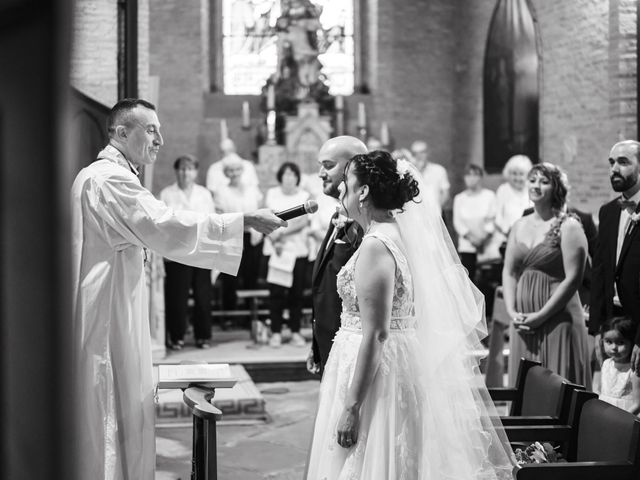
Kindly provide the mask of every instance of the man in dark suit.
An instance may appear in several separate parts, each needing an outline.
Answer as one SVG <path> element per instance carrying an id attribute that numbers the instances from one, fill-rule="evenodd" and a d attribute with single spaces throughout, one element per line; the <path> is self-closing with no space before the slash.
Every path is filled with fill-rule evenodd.
<path id="1" fill-rule="evenodd" d="M 362 238 L 362 232 L 358 225 L 351 221 L 338 222 L 338 215 L 336 213 L 320 247 L 314 265 L 312 275 L 313 325 L 313 339 L 312 348 L 307 359 L 307 369 L 313 373 L 321 373 L 326 364 L 335 334 L 340 326 L 341 301 L 336 288 L 336 275 L 356 250 Z M 330 139 L 322 145 L 318 155 L 319 175 L 323 182 L 323 193 L 338 199 L 338 187 L 343 180 L 345 167 L 350 159 L 355 155 L 367 153 L 367 148 L 359 139 L 349 136 L 341 136 Z"/>
<path id="2" fill-rule="evenodd" d="M 626 315 L 632 318 L 637 327 L 640 323 L 640 210 L 638 204 L 640 200 L 640 142 L 628 140 L 614 144 L 609 155 L 610 173 L 610 180 L 614 191 L 621 193 L 619 197 L 601 207 L 599 214 L 599 231 L 594 260 L 589 327 L 589 332 L 596 336 L 596 346 L 600 345 L 601 326 L 612 316 Z M 640 377 L 640 329 L 638 327 L 631 358 L 631 367 Z M 601 349 L 597 347 L 596 351 L 601 363 Z"/>

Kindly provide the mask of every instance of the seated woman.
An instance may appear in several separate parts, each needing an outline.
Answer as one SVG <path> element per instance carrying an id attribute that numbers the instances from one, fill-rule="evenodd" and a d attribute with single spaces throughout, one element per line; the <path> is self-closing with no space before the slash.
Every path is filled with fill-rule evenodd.
<path id="1" fill-rule="evenodd" d="M 555 165 L 548 163 L 534 165 L 527 177 L 529 196 L 534 206 L 533 214 L 522 217 L 514 223 L 508 239 L 502 278 L 505 307 L 512 320 L 510 332 L 509 384 L 514 385 L 521 356 L 538 362 L 572 382 L 591 388 L 590 359 L 583 311 L 578 295 L 578 288 L 582 281 L 587 255 L 587 240 L 581 224 L 575 215 L 566 213 L 566 200 L 568 189 L 566 175 Z"/>
<path id="2" fill-rule="evenodd" d="M 310 218 L 306 215 L 288 220 L 288 227 L 279 229 L 265 239 L 263 253 L 270 257 L 267 279 L 270 291 L 270 306 L 272 335 L 269 342 L 272 347 L 279 347 L 282 342 L 281 332 L 283 321 L 283 311 L 285 307 L 289 310 L 288 325 L 292 332 L 291 344 L 297 346 L 305 346 L 306 342 L 299 332 L 302 313 L 303 295 L 306 279 L 309 253 L 308 242 L 308 230 Z M 265 199 L 265 207 L 280 211 L 302 204 L 308 200 L 310 196 L 308 192 L 299 188 L 301 173 L 297 163 L 285 162 L 280 167 L 276 174 L 279 185 L 268 190 Z"/>

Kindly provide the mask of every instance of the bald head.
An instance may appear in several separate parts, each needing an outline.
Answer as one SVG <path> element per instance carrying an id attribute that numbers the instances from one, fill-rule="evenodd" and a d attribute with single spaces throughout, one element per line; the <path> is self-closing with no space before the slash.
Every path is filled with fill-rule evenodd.
<path id="1" fill-rule="evenodd" d="M 633 152 L 637 157 L 640 152 L 640 142 L 633 140 L 626 140 L 615 143 L 610 152 L 616 151 Z"/>
<path id="2" fill-rule="evenodd" d="M 345 167 L 351 158 L 356 155 L 369 153 L 367 148 L 363 142 L 356 137 L 348 136 L 339 136 L 330 139 L 323 144 L 318 155 L 319 175 L 323 182 L 323 190 L 325 194 L 337 198 L 339 197 L 338 186 L 343 181 Z"/>

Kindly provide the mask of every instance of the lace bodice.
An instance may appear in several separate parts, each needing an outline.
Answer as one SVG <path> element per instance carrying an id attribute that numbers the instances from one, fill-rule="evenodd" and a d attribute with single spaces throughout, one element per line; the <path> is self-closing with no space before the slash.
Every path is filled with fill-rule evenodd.
<path id="1" fill-rule="evenodd" d="M 395 243 L 385 235 L 378 232 L 367 233 L 364 238 L 372 236 L 382 241 L 394 258 L 396 264 L 394 290 L 390 328 L 392 330 L 398 330 L 415 327 L 413 292 L 413 283 L 408 263 L 404 255 Z M 358 249 L 337 275 L 337 289 L 342 302 L 341 326 L 353 329 L 361 329 L 360 313 L 355 286 L 355 266 L 361 249 Z"/>

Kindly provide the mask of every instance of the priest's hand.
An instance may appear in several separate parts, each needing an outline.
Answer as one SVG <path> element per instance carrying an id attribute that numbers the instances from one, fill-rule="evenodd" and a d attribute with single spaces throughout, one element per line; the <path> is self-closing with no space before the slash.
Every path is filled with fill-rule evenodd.
<path id="1" fill-rule="evenodd" d="M 278 228 L 287 226 L 288 225 L 286 221 L 282 220 L 276 216 L 273 210 L 264 208 L 248 213 L 244 213 L 244 223 L 246 227 L 252 228 L 265 235 L 268 235 Z"/>

